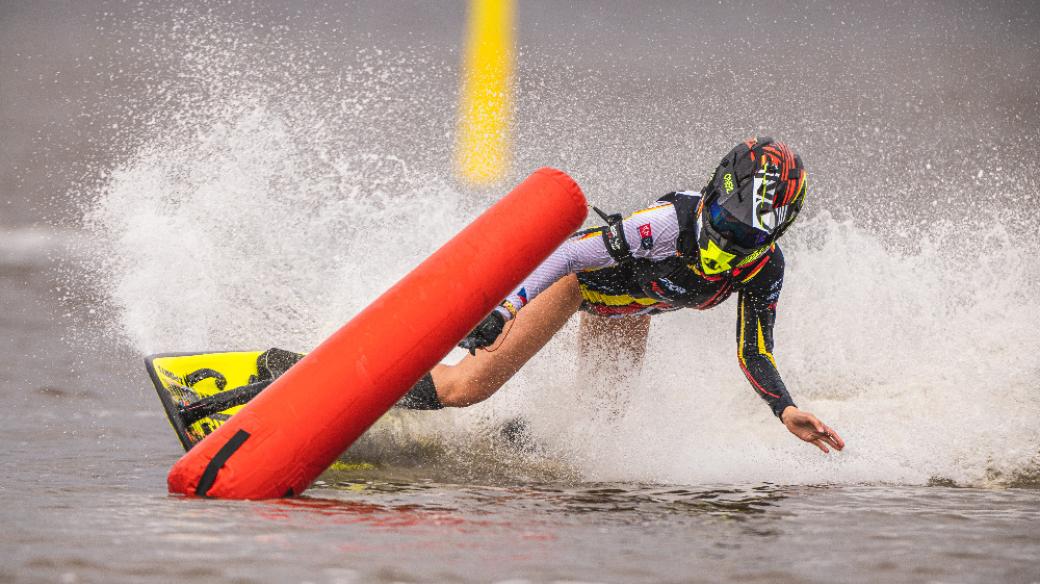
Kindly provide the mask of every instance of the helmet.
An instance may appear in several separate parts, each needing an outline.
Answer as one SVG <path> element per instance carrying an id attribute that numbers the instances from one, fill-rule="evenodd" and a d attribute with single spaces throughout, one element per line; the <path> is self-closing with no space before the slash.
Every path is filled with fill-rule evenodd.
<path id="1" fill-rule="evenodd" d="M 698 212 L 698 244 L 701 268 L 705 275 L 722 273 L 747 262 L 748 258 L 760 256 L 793 222 L 800 210 L 805 198 L 807 175 L 800 158 L 790 147 L 769 137 L 750 138 L 733 148 L 722 160 L 702 192 L 702 198 Z"/>

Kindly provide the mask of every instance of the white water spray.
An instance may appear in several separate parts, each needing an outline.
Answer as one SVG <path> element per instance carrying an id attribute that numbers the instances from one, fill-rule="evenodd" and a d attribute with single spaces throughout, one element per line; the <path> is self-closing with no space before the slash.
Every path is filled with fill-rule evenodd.
<path id="1" fill-rule="evenodd" d="M 1013 227 L 943 220 L 916 230 L 910 248 L 894 243 L 908 238 L 817 209 L 792 229 L 783 243 L 789 263 L 776 331 L 776 359 L 797 403 L 832 424 L 848 440 L 847 452 L 826 457 L 788 435 L 744 380 L 736 363 L 733 300 L 706 313 L 683 312 L 655 318 L 648 362 L 626 385 L 630 391 L 619 416 L 602 416 L 588 409 L 603 385 L 598 379 L 576 379 L 574 323 L 491 401 L 464 411 L 429 414 L 435 432 L 447 441 L 461 441 L 491 420 L 525 417 L 536 443 L 587 479 L 677 482 L 925 482 L 936 477 L 968 484 L 1002 483 L 1037 471 L 1040 418 L 1036 288 L 1040 274 L 1036 237 L 1016 240 Z M 233 29 L 199 39 L 181 31 L 161 38 L 170 43 L 187 42 L 197 49 L 166 66 L 199 83 L 176 90 L 164 86 L 141 97 L 151 105 L 160 94 L 170 109 L 158 113 L 148 104 L 147 129 L 135 136 L 132 151 L 90 194 L 84 222 L 103 246 L 97 257 L 100 284 L 115 312 L 112 330 L 142 352 L 280 347 L 304 350 L 313 347 L 468 222 L 488 200 L 457 190 L 447 176 L 451 97 L 446 68 L 406 53 L 370 55 L 337 71 L 306 67 L 307 47 L 285 46 L 243 60 Z M 641 112 L 639 100 L 597 113 L 595 102 L 617 100 L 576 79 L 582 91 L 526 90 L 518 107 L 548 117 L 565 110 L 573 132 L 521 131 L 520 164 L 560 164 L 580 178 L 593 201 L 608 199 L 631 210 L 660 193 L 614 194 L 633 188 L 633 176 L 705 175 L 735 129 L 689 123 L 659 151 L 652 146 L 670 112 Z M 649 157 L 612 150 L 621 129 L 648 126 L 643 146 Z M 877 194 L 853 183 L 846 191 L 817 199 L 851 204 Z M 802 130 L 807 144 L 826 144 L 830 134 Z M 827 147 L 807 151 L 808 160 L 828 157 Z M 706 96 L 703 108 L 722 108 L 719 96 Z M 690 144 L 702 144 L 692 162 L 683 153 Z M 898 216 L 890 228 L 916 224 Z"/>

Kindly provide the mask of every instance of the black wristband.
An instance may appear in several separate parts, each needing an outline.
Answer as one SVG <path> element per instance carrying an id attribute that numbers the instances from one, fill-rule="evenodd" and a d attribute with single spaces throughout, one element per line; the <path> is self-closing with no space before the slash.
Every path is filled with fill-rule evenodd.
<path id="1" fill-rule="evenodd" d="M 412 387 L 406 395 L 397 402 L 396 406 L 408 409 L 421 410 L 438 410 L 444 407 L 437 395 L 435 386 L 431 374 L 427 373 Z"/>

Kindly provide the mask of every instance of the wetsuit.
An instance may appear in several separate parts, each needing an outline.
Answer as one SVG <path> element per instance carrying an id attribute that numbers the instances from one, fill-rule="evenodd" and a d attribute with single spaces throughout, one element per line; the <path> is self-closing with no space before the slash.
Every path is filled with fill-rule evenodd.
<path id="1" fill-rule="evenodd" d="M 629 253 L 611 252 L 604 234 L 605 227 L 580 231 L 570 238 L 531 274 L 522 283 L 497 309 L 507 321 L 540 293 L 567 274 L 576 272 L 583 300 L 581 309 L 600 316 L 613 317 L 654 314 L 683 308 L 708 309 L 722 303 L 734 292 L 738 292 L 737 313 L 738 360 L 745 376 L 778 417 L 786 407 L 794 404 L 778 372 L 772 353 L 775 313 L 783 279 L 784 259 L 780 248 L 774 244 L 753 254 L 733 270 L 712 276 L 705 276 L 699 268 L 697 241 L 699 193 L 679 192 L 668 194 L 652 206 L 632 214 L 620 224 Z"/>

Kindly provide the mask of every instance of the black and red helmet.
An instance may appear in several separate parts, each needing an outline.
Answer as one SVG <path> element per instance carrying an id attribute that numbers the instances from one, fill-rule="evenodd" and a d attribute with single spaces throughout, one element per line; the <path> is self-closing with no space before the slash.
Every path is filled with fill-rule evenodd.
<path id="1" fill-rule="evenodd" d="M 801 209 L 806 194 L 807 174 L 800 158 L 790 147 L 769 137 L 750 138 L 736 146 L 723 158 L 709 182 L 702 191 L 702 201 L 698 218 L 699 229 L 698 238 L 702 268 L 705 274 L 721 273 L 739 265 L 742 260 L 772 244 L 793 222 Z"/>

